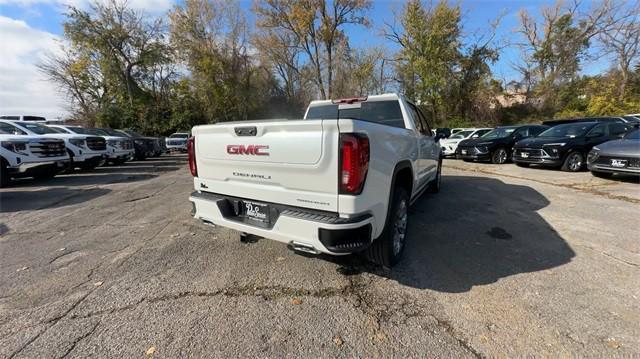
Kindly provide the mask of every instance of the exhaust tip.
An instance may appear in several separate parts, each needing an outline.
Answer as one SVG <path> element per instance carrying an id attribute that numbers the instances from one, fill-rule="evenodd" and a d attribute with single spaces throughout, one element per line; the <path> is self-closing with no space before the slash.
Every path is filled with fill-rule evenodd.
<path id="1" fill-rule="evenodd" d="M 292 250 L 297 252 L 301 252 L 315 255 L 320 254 L 320 251 L 319 251 L 312 246 L 307 244 L 291 241 L 288 245 L 288 247 Z"/>

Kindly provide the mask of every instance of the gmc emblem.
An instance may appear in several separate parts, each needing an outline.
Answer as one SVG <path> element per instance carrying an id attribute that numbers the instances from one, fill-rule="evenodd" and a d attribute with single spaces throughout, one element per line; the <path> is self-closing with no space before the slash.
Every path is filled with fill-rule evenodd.
<path id="1" fill-rule="evenodd" d="M 270 146 L 264 145 L 227 145 L 227 153 L 233 155 L 248 155 L 265 156 L 269 156 L 268 150 Z"/>

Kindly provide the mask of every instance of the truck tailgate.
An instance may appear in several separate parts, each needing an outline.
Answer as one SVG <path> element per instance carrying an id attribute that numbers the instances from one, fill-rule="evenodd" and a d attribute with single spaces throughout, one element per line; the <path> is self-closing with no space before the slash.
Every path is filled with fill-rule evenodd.
<path id="1" fill-rule="evenodd" d="M 336 120 L 301 120 L 299 121 L 274 121 L 238 122 L 194 127 L 196 158 L 198 175 L 195 179 L 195 185 L 198 190 L 255 200 L 335 212 L 338 212 L 338 184 L 339 132 Z"/>

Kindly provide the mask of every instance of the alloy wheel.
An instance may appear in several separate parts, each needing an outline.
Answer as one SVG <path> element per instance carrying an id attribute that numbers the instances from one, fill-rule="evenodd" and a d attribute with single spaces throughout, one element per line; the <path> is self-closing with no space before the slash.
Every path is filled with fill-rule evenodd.
<path id="1" fill-rule="evenodd" d="M 574 153 L 570 156 L 569 161 L 569 166 L 568 166 L 571 171 L 578 171 L 582 166 L 582 156 L 578 153 Z"/>
<path id="2" fill-rule="evenodd" d="M 498 149 L 494 155 L 494 162 L 498 164 L 502 164 L 506 162 L 507 156 L 507 154 L 505 150 L 501 148 L 502 149 Z"/>

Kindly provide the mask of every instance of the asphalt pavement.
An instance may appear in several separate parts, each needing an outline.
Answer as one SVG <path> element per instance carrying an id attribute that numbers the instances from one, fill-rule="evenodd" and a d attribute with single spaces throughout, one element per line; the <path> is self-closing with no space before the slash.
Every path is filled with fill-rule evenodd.
<path id="1" fill-rule="evenodd" d="M 121 357 L 505 357 L 541 356 L 546 357 L 640 357 L 640 186 L 635 179 L 607 180 L 592 178 L 589 173 L 568 174 L 558 171 L 446 161 L 441 193 L 424 195 L 412 208 L 406 256 L 392 271 L 370 265 L 358 257 L 303 256 L 289 251 L 285 245 L 262 238 L 243 244 L 235 231 L 203 225 L 191 218 L 188 196 L 194 186 L 183 155 L 174 155 L 40 181 L 25 180 L 0 192 L 0 358 Z"/>

